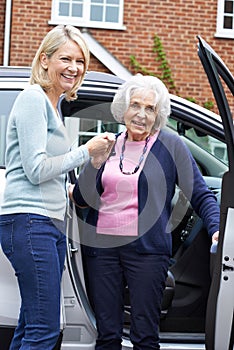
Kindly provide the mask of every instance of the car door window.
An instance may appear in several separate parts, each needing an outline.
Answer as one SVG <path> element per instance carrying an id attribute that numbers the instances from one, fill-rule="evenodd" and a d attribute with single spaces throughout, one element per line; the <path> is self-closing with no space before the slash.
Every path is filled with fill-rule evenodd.
<path id="1" fill-rule="evenodd" d="M 101 133 L 106 132 L 118 133 L 123 130 L 124 126 L 116 122 L 113 117 L 110 110 L 110 102 L 100 103 L 100 101 L 85 100 L 79 99 L 76 104 L 76 108 L 74 108 L 74 112 L 68 115 L 64 114 L 64 122 L 67 129 L 70 140 L 72 147 L 76 147 L 81 145 L 87 142 L 91 138 Z"/>
<path id="2" fill-rule="evenodd" d="M 206 151 L 210 154 L 214 156 L 219 160 L 225 164 L 228 165 L 227 147 L 225 143 L 210 135 L 208 135 L 204 133 L 202 133 L 191 127 L 186 130 L 186 131 L 184 135 L 189 140 L 195 144 L 200 148 L 205 150 Z M 173 118 L 169 118 L 168 125 L 173 130 L 177 131 L 177 121 L 172 119 Z"/>

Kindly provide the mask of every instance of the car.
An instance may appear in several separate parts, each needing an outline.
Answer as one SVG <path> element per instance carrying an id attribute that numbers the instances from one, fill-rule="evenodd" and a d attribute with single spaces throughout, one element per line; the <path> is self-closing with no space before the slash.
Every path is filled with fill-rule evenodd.
<path id="1" fill-rule="evenodd" d="M 166 127 L 169 132 L 179 134 L 191 151 L 208 186 L 215 194 L 221 209 L 220 237 L 217 252 L 211 252 L 211 242 L 202 221 L 194 211 L 184 195 L 178 187 L 172 203 L 173 245 L 173 252 L 163 299 L 160 326 L 161 350 L 192 349 L 224 350 L 233 349 L 233 285 L 234 262 L 233 250 L 234 236 L 232 230 L 234 223 L 234 134 L 232 117 L 223 86 L 225 84 L 230 94 L 234 95 L 234 78 L 220 58 L 202 38 L 198 36 L 198 54 L 209 79 L 219 110 L 219 115 L 192 102 L 174 95 L 170 95 L 172 111 Z M 86 273 L 82 263 L 82 254 L 79 236 L 81 215 L 86 214 L 69 202 L 67 233 L 67 252 L 62 283 L 61 314 L 61 336 L 55 349 L 70 350 L 94 350 L 96 335 L 95 317 L 86 294 Z M 115 121 L 110 111 L 110 105 L 117 89 L 124 81 L 111 74 L 96 72 L 88 72 L 82 85 L 78 92 L 78 99 L 70 103 L 61 98 L 59 107 L 70 138 L 71 147 L 76 147 L 84 143 L 91 137 L 103 131 L 118 132 L 124 127 Z M 4 157 L 6 145 L 6 130 L 7 122 L 12 105 L 19 92 L 27 86 L 30 75 L 30 68 L 20 67 L 0 67 L 0 103 L 1 107 L 0 124 L 0 201 L 1 203 L 5 181 L 5 166 Z M 0 249 L 0 336 L 1 350 L 8 350 L 11 338 L 17 321 L 20 304 L 20 298 L 16 280 L 12 268 Z M 131 321 L 131 307 L 126 286 L 124 329 L 122 349 L 129 350 L 133 348 L 129 338 L 129 332 Z M 69 182 L 74 183 L 81 169 L 76 169 L 68 174 Z"/>

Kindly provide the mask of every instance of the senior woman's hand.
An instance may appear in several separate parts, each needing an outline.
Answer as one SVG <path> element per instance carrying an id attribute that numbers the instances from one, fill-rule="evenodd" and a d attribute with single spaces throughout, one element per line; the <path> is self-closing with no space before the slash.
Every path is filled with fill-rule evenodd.
<path id="1" fill-rule="evenodd" d="M 219 231 L 216 231 L 212 236 L 212 243 L 217 242 L 218 242 L 219 235 Z"/>

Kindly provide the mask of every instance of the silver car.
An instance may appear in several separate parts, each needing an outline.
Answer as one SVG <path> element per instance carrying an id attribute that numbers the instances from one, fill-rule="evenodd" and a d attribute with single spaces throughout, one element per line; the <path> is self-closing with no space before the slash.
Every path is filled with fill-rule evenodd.
<path id="1" fill-rule="evenodd" d="M 233 98 L 234 90 L 234 80 L 232 75 L 219 57 L 202 38 L 198 37 L 198 53 L 207 75 L 219 109 L 219 115 L 177 96 L 171 95 L 172 112 L 167 127 L 170 132 L 179 134 L 189 147 L 209 188 L 214 192 L 220 205 L 221 214 L 220 235 L 217 251 L 210 252 L 211 242 L 201 220 L 193 210 L 182 192 L 177 188 L 173 203 L 173 252 L 163 300 L 160 326 L 161 348 L 165 350 L 193 349 L 228 350 L 233 349 L 234 264 L 234 132 L 232 116 L 226 95 L 226 90 Z M 76 208 L 70 202 L 67 232 L 67 253 L 62 283 L 61 316 L 61 335 L 55 349 L 70 350 L 94 350 L 96 335 L 95 318 L 86 293 L 86 273 L 83 267 L 79 236 L 82 211 Z M 78 94 L 78 100 L 70 103 L 61 99 L 60 108 L 70 137 L 71 147 L 76 147 L 95 135 L 106 130 L 116 133 L 121 131 L 122 125 L 116 123 L 110 112 L 110 105 L 117 88 L 124 82 L 118 77 L 104 73 L 88 72 Z M 0 350 L 7 350 L 17 322 L 20 304 L 20 298 L 16 280 L 12 268 L 0 249 Z M 6 125 L 13 102 L 18 94 L 28 83 L 30 72 L 29 68 L 0 67 L 0 195 L 1 202 L 5 179 L 4 161 Z M 126 286 L 124 330 L 122 346 L 123 350 L 132 349 L 129 334 L 131 319 L 131 309 Z M 74 182 L 81 169 L 75 169 L 68 175 L 71 182 Z"/>

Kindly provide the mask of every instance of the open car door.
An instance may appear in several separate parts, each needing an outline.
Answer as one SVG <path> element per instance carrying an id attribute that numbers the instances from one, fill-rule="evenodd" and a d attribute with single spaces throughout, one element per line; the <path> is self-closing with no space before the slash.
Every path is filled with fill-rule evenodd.
<path id="1" fill-rule="evenodd" d="M 232 98 L 234 94 L 234 79 L 231 73 L 221 59 L 207 43 L 200 37 L 198 37 L 198 54 L 208 78 L 222 119 L 227 146 L 229 166 L 229 170 L 224 174 L 222 182 L 220 232 L 218 247 L 216 255 L 212 279 L 207 308 L 206 323 L 206 350 L 229 350 L 233 349 L 233 323 L 234 301 L 234 128 L 231 110 L 225 92 L 229 94 Z"/>

